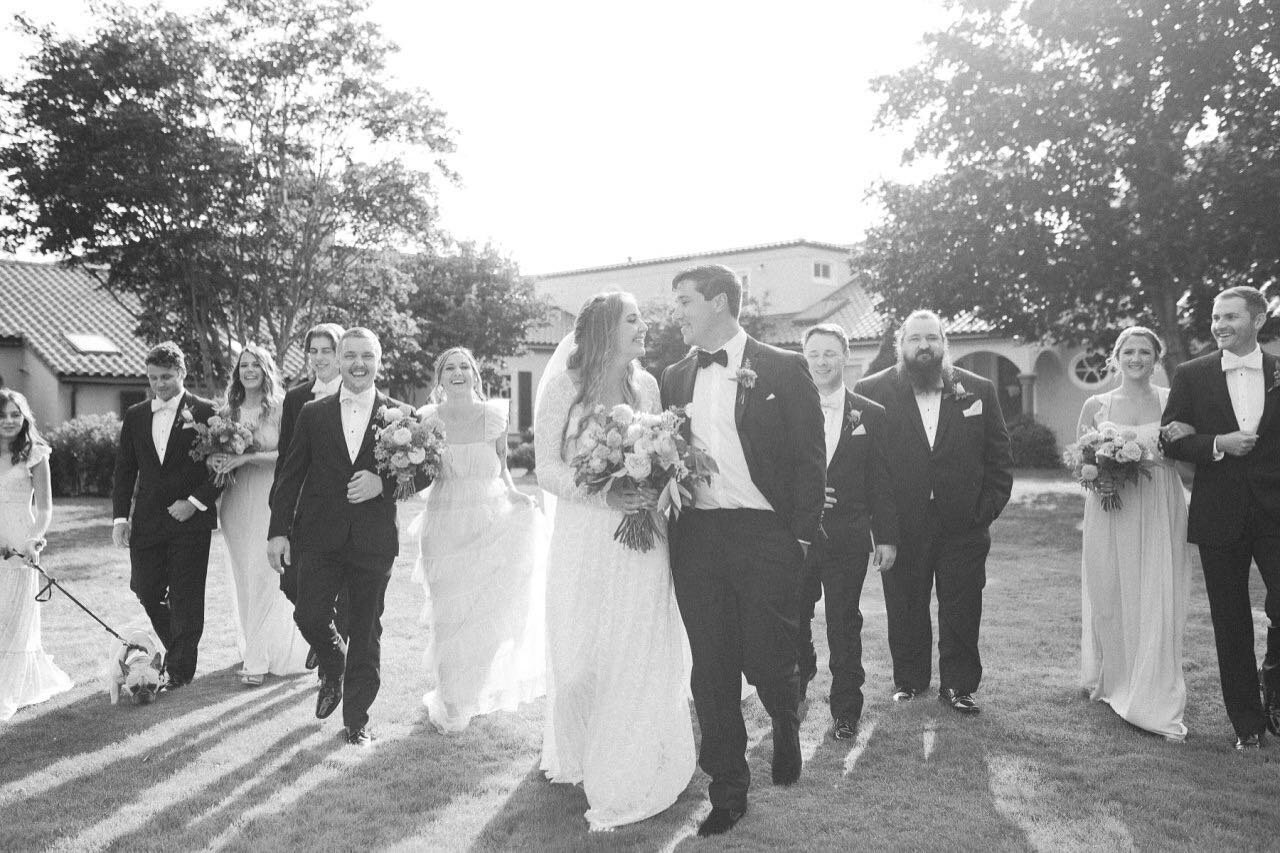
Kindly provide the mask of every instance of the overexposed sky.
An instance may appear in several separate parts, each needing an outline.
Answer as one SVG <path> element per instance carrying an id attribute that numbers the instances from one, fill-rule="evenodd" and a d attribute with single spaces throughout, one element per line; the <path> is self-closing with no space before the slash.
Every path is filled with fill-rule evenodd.
<path id="1" fill-rule="evenodd" d="M 870 130 L 876 104 L 867 83 L 920 57 L 922 35 L 946 22 L 942 0 L 741 2 L 653 0 L 636 4 L 580 0 L 451 0 L 374 0 L 372 15 L 402 48 L 391 69 L 401 84 L 426 87 L 457 132 L 458 150 L 450 159 L 463 184 L 440 189 L 443 226 L 458 237 L 493 242 L 515 258 L 524 273 L 540 273 L 799 238 L 843 243 L 855 240 L 876 217 L 863 195 L 876 179 L 897 174 L 904 138 Z M 9 24 L 12 11 L 79 32 L 88 20 L 88 0 L 1 0 L 0 74 L 16 72 L 19 43 Z M 198 8 L 201 0 L 166 0 L 175 10 Z"/>

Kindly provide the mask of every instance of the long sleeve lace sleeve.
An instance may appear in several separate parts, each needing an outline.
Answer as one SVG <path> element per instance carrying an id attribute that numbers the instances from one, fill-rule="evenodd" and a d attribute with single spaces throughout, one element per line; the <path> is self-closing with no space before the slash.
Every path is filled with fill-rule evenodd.
<path id="1" fill-rule="evenodd" d="M 561 454 L 561 442 L 576 392 L 572 379 L 565 373 L 550 381 L 535 419 L 535 441 L 536 475 L 540 488 L 559 498 L 601 507 L 607 507 L 604 493 L 592 494 L 574 483 L 574 471 Z"/>

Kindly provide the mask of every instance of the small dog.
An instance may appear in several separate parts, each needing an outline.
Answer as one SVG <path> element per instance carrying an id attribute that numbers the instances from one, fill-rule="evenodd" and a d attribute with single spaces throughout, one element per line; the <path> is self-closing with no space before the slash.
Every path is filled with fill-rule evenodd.
<path id="1" fill-rule="evenodd" d="M 154 701 L 158 693 L 162 678 L 163 646 L 153 634 L 144 630 L 135 630 L 126 637 L 127 645 L 117 642 L 112 656 L 107 665 L 107 675 L 111 704 L 118 704 L 121 692 L 128 694 L 134 704 L 146 705 Z"/>

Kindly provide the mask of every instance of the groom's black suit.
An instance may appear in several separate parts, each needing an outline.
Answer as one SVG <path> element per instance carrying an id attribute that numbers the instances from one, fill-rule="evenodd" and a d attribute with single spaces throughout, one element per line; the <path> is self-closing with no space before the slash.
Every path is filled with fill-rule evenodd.
<path id="1" fill-rule="evenodd" d="M 824 494 L 825 452 L 822 415 L 817 392 L 803 357 L 747 338 L 741 362 L 756 372 L 754 387 L 736 386 L 734 421 L 751 480 L 773 509 L 685 509 L 670 528 L 673 582 L 693 655 L 691 685 L 701 733 L 699 764 L 711 778 L 711 805 L 739 812 L 745 810 L 750 774 L 745 755 L 747 739 L 740 706 L 742 675 L 751 683 L 775 723 L 775 758 L 784 746 L 777 743 L 779 724 L 794 735 L 799 697 L 796 658 L 798 595 L 804 554 L 798 540 L 812 542 L 819 538 Z M 692 354 L 663 371 L 661 386 L 663 406 L 689 406 L 699 377 L 698 359 Z M 683 426 L 688 441 L 699 425 L 688 422 Z"/>
<path id="2" fill-rule="evenodd" d="M 1240 430 L 1222 367 L 1221 351 L 1183 363 L 1176 369 L 1162 422 L 1180 421 L 1193 427 L 1196 433 L 1165 444 L 1167 456 L 1196 464 L 1188 521 L 1188 541 L 1199 546 L 1214 631 L 1225 706 L 1237 735 L 1245 736 L 1263 731 L 1264 723 L 1254 648 L 1254 628 L 1248 587 L 1250 562 L 1256 561 L 1266 587 L 1265 611 L 1270 620 L 1264 664 L 1268 686 L 1280 691 L 1280 359 L 1264 353 L 1261 380 L 1264 390 L 1264 407 L 1257 430 L 1257 443 L 1248 454 L 1213 460 L 1215 436 Z"/>
<path id="3" fill-rule="evenodd" d="M 373 446 L 382 406 L 397 407 L 403 405 L 377 392 L 359 452 L 352 463 L 343 430 L 340 394 L 304 404 L 272 497 L 269 537 L 289 536 L 298 568 L 298 597 L 294 617 L 306 641 L 318 652 L 320 674 L 324 680 L 344 679 L 343 719 L 350 733 L 363 728 L 380 685 L 380 636 L 385 591 L 399 547 L 393 477 L 383 477 L 383 494 L 354 505 L 346 500 L 348 482 L 357 471 L 376 471 Z M 349 598 L 349 647 L 334 626 L 335 598 L 345 585 Z M 425 488 L 429 481 L 422 477 L 418 488 Z"/>

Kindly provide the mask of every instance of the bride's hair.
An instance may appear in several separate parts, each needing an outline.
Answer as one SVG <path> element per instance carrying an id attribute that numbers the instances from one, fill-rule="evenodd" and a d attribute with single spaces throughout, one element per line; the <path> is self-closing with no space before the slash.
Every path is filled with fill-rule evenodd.
<path id="1" fill-rule="evenodd" d="M 1143 337 L 1149 340 L 1153 348 L 1156 361 L 1158 363 L 1162 355 L 1164 348 L 1163 344 L 1155 332 L 1145 326 L 1133 325 L 1122 330 L 1117 338 L 1107 362 L 1108 366 L 1112 372 L 1119 372 L 1119 355 L 1122 348 L 1128 339 L 1132 337 Z"/>
<path id="2" fill-rule="evenodd" d="M 579 371 L 578 394 L 569 408 L 578 403 L 596 403 L 605 397 L 603 385 L 607 369 L 615 354 L 617 330 L 624 313 L 626 293 L 615 291 L 595 295 L 584 304 L 577 317 L 574 330 L 574 348 L 567 360 L 567 369 Z M 634 407 L 639 400 L 634 381 L 637 364 L 633 358 L 626 366 L 621 391 L 622 401 Z M 577 434 L 591 414 L 589 405 L 586 409 L 573 434 Z M 567 422 L 563 439 L 570 435 Z"/>
<path id="3" fill-rule="evenodd" d="M 442 371 L 447 361 L 452 355 L 461 354 L 470 365 L 473 377 L 472 394 L 474 399 L 480 401 L 487 401 L 487 396 L 483 391 L 480 368 L 473 354 L 468 348 L 458 346 L 445 350 L 436 360 L 434 366 L 434 379 L 435 385 L 429 397 L 429 402 L 436 403 L 444 402 L 445 394 L 441 382 Z"/>

